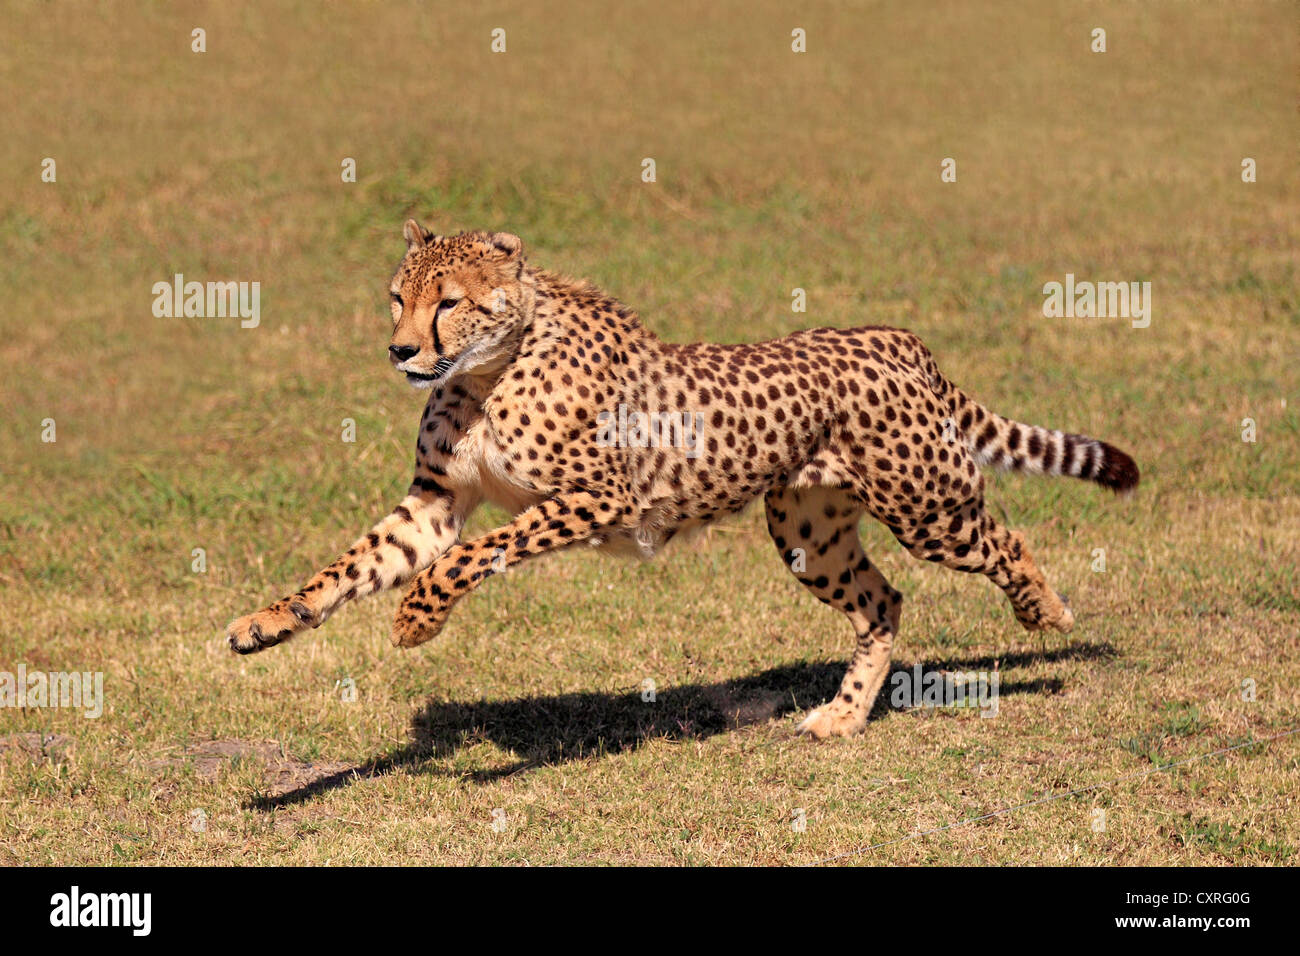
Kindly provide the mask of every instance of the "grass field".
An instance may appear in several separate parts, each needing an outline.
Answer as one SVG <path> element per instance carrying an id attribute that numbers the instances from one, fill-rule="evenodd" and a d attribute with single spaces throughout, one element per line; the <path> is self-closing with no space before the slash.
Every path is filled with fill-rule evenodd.
<path id="1" fill-rule="evenodd" d="M 50 708 L 0 709 L 0 862 L 7 864 L 807 864 L 1297 864 L 1300 734 L 1251 745 L 1300 726 L 1300 328 L 1299 21 L 1291 3 L 830 3 L 803 10 L 727 0 L 719 3 L 418 4 L 6 5 L 0 76 L 9 95 L 0 153 L 0 475 L 0 669 L 104 672 L 104 715 Z M 999 715 L 880 705 L 863 736 L 815 744 L 792 733 L 800 715 L 835 691 L 853 640 L 842 617 L 816 603 L 782 567 L 755 508 L 647 565 L 581 552 L 519 567 L 463 603 L 437 641 L 405 653 L 387 643 L 396 591 L 345 609 L 320 630 L 254 658 L 233 658 L 220 636 L 226 622 L 296 588 L 394 505 L 406 488 L 422 400 L 389 368 L 386 288 L 408 214 L 443 232 L 487 226 L 519 233 L 534 263 L 595 280 L 668 340 L 752 341 L 811 326 L 901 325 L 921 334 L 951 379 L 1006 416 L 1100 436 L 1132 452 L 1144 470 L 1138 495 L 1121 501 L 1080 482 L 989 476 L 994 512 L 1026 534 L 1051 583 L 1070 596 L 1079 622 L 1069 638 L 1027 636 L 989 582 L 913 561 L 879 524 L 863 524 L 867 551 L 906 597 L 897 667 L 1000 672 Z M 1152 321 L 1044 318 L 1042 286 L 1065 277 L 1152 283 Z M 173 277 L 261 282 L 261 320 L 154 318 L 151 285 Z M 1107 30 L 1107 52 L 1089 51 L 1094 27 Z M 807 30 L 807 53 L 791 52 L 793 28 Z M 793 288 L 807 290 L 807 313 L 791 312 Z M 507 52 L 490 52 L 495 27 L 506 29 Z M 206 29 L 206 53 L 191 52 L 193 28 Z M 957 182 L 941 182 L 943 159 L 956 159 Z M 486 508 L 472 531 L 504 519 Z"/>

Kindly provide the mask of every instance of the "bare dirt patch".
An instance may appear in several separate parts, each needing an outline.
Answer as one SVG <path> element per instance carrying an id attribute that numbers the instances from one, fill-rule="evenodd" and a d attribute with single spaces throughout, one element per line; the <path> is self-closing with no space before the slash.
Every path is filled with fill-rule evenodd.
<path id="1" fill-rule="evenodd" d="M 235 762 L 252 761 L 261 764 L 265 771 L 268 792 L 273 796 L 305 787 L 346 770 L 351 764 L 337 761 L 315 762 L 298 760 L 285 753 L 279 743 L 273 740 L 251 741 L 236 739 L 222 739 L 200 742 L 189 746 L 179 755 L 150 761 L 149 766 L 154 769 L 192 766 L 199 777 L 206 781 L 214 780 Z"/>
<path id="2" fill-rule="evenodd" d="M 59 764 L 66 759 L 69 751 L 76 741 L 73 737 L 59 734 L 44 734 L 37 732 L 25 732 L 0 736 L 0 752 L 12 751 L 24 753 L 37 762 L 48 758 Z"/>

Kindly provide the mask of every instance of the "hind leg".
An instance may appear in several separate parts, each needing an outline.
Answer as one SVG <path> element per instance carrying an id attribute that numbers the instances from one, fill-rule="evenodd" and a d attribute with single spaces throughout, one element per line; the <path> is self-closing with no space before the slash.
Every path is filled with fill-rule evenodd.
<path id="1" fill-rule="evenodd" d="M 958 570 L 983 573 L 1002 589 L 1009 599 L 1018 620 L 1028 630 L 1053 630 L 1068 632 L 1073 624 L 1073 614 L 1062 598 L 1050 587 L 1031 556 L 1022 533 L 1002 527 L 985 509 L 981 498 L 944 513 L 931 513 L 902 533 L 894 532 L 913 556 Z"/>
<path id="2" fill-rule="evenodd" d="M 769 531 L 787 566 L 819 600 L 845 613 L 853 627 L 858 642 L 836 698 L 811 712 L 797 729 L 814 737 L 845 736 L 861 731 L 888 671 L 893 639 L 898 630 L 902 597 L 866 559 L 856 529 L 863 506 L 847 493 L 828 488 L 782 489 L 771 491 L 765 498 Z"/>

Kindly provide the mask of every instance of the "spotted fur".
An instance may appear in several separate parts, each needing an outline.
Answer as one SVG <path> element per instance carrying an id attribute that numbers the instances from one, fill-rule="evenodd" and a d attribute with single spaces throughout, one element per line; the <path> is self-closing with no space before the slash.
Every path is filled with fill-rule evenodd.
<path id="1" fill-rule="evenodd" d="M 441 238 L 409 220 L 403 231 L 409 246 L 390 287 L 395 322 L 389 359 L 416 386 L 432 389 L 419 425 L 414 476 L 406 497 L 388 516 L 296 593 L 229 625 L 228 644 L 240 654 L 258 651 L 320 624 L 346 602 L 397 584 L 410 583 L 393 624 L 393 643 L 410 648 L 438 634 L 456 601 L 498 572 L 524 559 L 587 542 L 651 555 L 674 536 L 736 511 L 762 496 L 773 543 L 803 585 L 822 601 L 846 614 L 858 643 L 836 698 L 809 714 L 799 729 L 818 738 L 861 730 L 887 672 L 903 600 L 863 552 L 856 528 L 864 512 L 883 522 L 911 554 L 958 570 L 985 574 L 1007 594 L 1018 620 L 1028 629 L 1070 630 L 1073 613 L 1043 579 L 1019 533 L 1002 527 L 985 507 L 981 464 L 1088 479 L 1119 492 L 1135 488 L 1139 475 L 1132 458 L 1102 441 L 1012 422 L 985 409 L 943 377 L 922 341 L 907 331 L 881 327 L 809 330 L 754 345 L 672 344 L 659 341 L 628 308 L 594 288 L 530 266 L 516 235 L 478 232 Z M 641 412 L 687 412 L 702 425 L 696 447 L 611 445 L 600 423 L 622 405 Z M 486 498 L 514 514 L 508 524 L 470 541 L 459 539 L 466 517 Z"/>

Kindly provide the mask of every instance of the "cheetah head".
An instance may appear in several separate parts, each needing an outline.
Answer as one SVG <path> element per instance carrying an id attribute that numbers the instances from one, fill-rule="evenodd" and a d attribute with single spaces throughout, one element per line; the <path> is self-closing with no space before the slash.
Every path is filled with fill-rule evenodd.
<path id="1" fill-rule="evenodd" d="M 389 350 L 390 360 L 415 388 L 427 388 L 459 374 L 488 372 L 511 357 L 529 314 L 521 239 L 510 233 L 469 232 L 447 237 L 434 235 L 413 219 L 405 223 L 403 233 L 408 248 L 389 286 L 394 327 Z"/>

